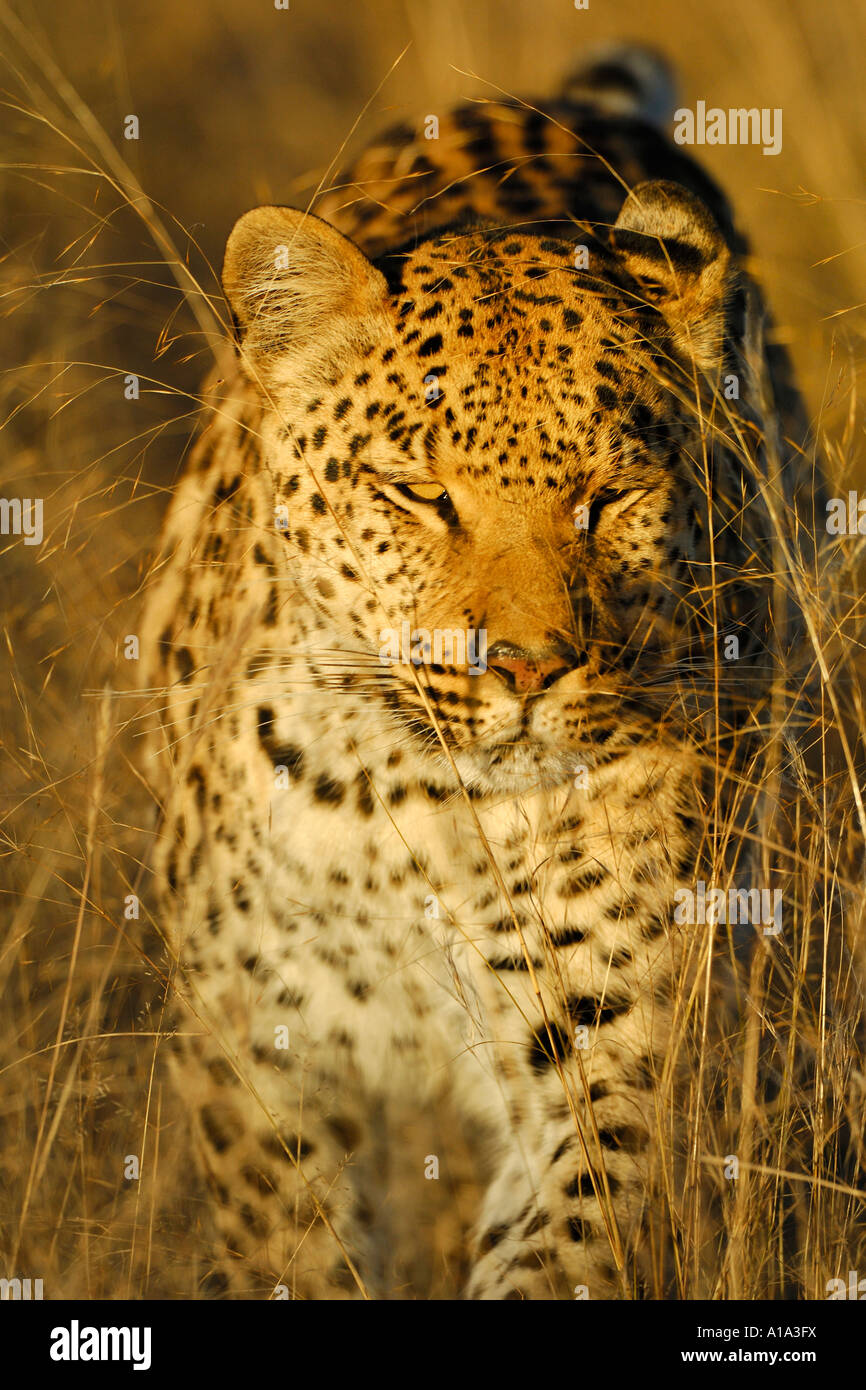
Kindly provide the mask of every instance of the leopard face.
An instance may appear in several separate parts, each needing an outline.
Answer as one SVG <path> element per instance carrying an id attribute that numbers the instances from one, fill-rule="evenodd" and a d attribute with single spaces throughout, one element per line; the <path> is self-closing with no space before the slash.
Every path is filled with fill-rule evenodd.
<path id="1" fill-rule="evenodd" d="M 693 645 L 707 565 L 707 430 L 694 396 L 719 368 L 725 299 L 730 291 L 727 248 L 700 203 L 672 185 L 646 185 L 629 197 L 609 245 L 594 242 L 579 267 L 573 242 L 480 228 L 432 238 L 398 260 L 390 281 L 355 247 L 323 222 L 282 209 L 262 209 L 240 221 L 228 245 L 224 281 L 239 327 L 245 368 L 265 398 L 264 448 L 287 565 L 335 653 L 348 655 L 364 688 L 437 763 L 452 765 L 467 786 L 507 793 L 557 783 L 604 761 L 670 702 L 671 671 Z"/>

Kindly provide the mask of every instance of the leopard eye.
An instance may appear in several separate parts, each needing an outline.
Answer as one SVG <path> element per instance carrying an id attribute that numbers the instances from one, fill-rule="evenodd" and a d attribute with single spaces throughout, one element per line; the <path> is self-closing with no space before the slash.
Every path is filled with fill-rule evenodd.
<path id="1" fill-rule="evenodd" d="M 398 490 L 404 495 L 421 502 L 441 502 L 447 499 L 447 491 L 440 484 L 431 482 L 414 484 L 405 483 L 398 485 Z"/>
<path id="2" fill-rule="evenodd" d="M 615 489 L 605 489 L 593 497 L 590 506 L 591 511 L 594 510 L 599 513 L 606 507 L 628 495 L 626 491 L 619 491 Z"/>
<path id="3" fill-rule="evenodd" d="M 646 489 L 632 488 L 618 489 L 613 488 L 603 490 L 595 495 L 590 504 L 589 511 L 589 530 L 592 531 L 604 510 L 612 504 L 628 499 L 634 502 L 646 494 Z"/>

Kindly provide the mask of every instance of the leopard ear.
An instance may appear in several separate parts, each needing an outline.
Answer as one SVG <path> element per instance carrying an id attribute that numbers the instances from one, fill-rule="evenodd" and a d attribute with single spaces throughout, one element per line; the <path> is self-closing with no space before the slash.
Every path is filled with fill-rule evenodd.
<path id="1" fill-rule="evenodd" d="M 625 201 L 611 234 L 611 242 L 632 277 L 638 282 L 642 298 L 651 302 L 669 323 L 676 348 L 705 371 L 718 366 L 723 349 L 726 304 L 734 286 L 735 274 L 730 246 L 705 204 L 681 185 L 666 181 L 651 181 L 636 186 Z"/>
<path id="2" fill-rule="evenodd" d="M 264 206 L 245 213 L 236 223 L 227 242 L 222 275 L 223 288 L 234 315 L 246 365 L 269 388 L 298 385 L 335 376 L 353 352 L 362 351 L 381 334 L 388 291 L 385 279 L 355 244 L 317 216 L 285 207 Z"/>

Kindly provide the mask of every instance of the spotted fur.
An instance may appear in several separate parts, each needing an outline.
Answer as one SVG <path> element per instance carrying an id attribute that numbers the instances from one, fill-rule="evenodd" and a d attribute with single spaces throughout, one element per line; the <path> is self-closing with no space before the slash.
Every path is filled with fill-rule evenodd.
<path id="1" fill-rule="evenodd" d="M 674 888 L 695 880 L 708 827 L 707 720 L 717 749 L 743 725 L 742 689 L 719 685 L 718 640 L 736 630 L 756 681 L 773 635 L 767 586 L 767 479 L 794 498 L 801 423 L 783 357 L 763 340 L 764 313 L 722 194 L 651 120 L 665 86 L 659 66 L 617 55 L 585 65 L 559 98 L 537 105 L 502 100 L 466 105 L 442 118 L 437 142 L 407 128 L 376 143 L 310 213 L 261 208 L 241 219 L 228 242 L 223 282 L 237 330 L 238 352 L 214 388 L 214 407 L 171 507 L 144 618 L 149 683 L 160 690 L 161 726 L 147 765 L 163 807 L 155 868 L 181 1002 L 174 1060 L 226 1251 L 212 1271 L 211 1291 L 266 1294 L 282 1283 L 297 1297 L 397 1296 L 386 1275 L 382 1155 L 402 1143 L 396 1116 L 449 1095 L 477 1137 L 488 1180 L 469 1255 L 466 1296 L 485 1299 L 664 1294 L 671 1268 L 646 1233 L 661 1200 L 659 1152 L 676 1145 L 676 1050 L 691 930 L 673 923 Z M 382 665 L 382 631 L 486 629 L 489 669 L 473 677 L 463 662 Z M 732 374 L 741 388 L 734 402 L 721 389 Z M 413 1168 L 423 1202 L 425 1156 Z"/>

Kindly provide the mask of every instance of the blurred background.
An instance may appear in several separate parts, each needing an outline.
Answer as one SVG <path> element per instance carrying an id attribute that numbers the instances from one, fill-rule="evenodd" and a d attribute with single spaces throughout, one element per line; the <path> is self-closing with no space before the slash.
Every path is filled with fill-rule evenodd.
<path id="1" fill-rule="evenodd" d="M 0 496 L 44 498 L 45 539 L 38 547 L 0 536 L 0 593 L 6 673 L 0 705 L 0 845 L 4 919 L 0 942 L 0 1242 L 0 1272 L 46 1278 L 46 1297 L 120 1291 L 118 1270 L 150 1294 L 170 1287 L 152 1213 L 153 1188 L 123 1189 L 120 1158 L 131 1151 L 166 1164 L 156 1063 L 161 966 L 142 939 L 146 923 L 124 920 L 123 899 L 145 881 L 150 810 L 133 765 L 137 716 L 122 639 L 135 630 L 137 600 L 168 497 L 195 426 L 199 387 L 219 339 L 219 265 L 231 223 L 249 206 L 271 202 L 305 205 L 377 132 L 399 120 L 415 127 L 460 97 L 513 93 L 543 103 L 586 45 L 613 38 L 642 40 L 668 55 L 681 77 L 681 104 L 783 109 L 783 150 L 769 158 L 757 147 L 708 147 L 696 152 L 732 198 L 799 378 L 836 490 L 863 484 L 860 396 L 866 311 L 865 7 L 842 0 L 591 0 L 584 11 L 568 0 L 293 0 L 286 11 L 269 0 L 141 0 L 0 1 L 0 313 Z M 140 376 L 139 399 L 125 398 L 124 377 Z M 123 138 L 127 116 L 138 116 L 139 139 Z M 153 999 L 140 994 L 143 974 L 153 985 Z"/>

